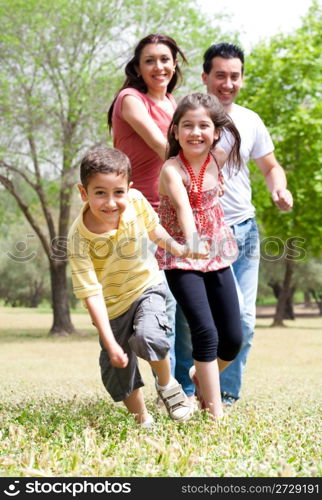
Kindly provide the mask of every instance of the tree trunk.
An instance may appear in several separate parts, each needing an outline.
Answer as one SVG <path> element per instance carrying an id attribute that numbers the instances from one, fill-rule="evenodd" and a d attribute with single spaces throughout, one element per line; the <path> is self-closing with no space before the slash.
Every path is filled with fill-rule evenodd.
<path id="1" fill-rule="evenodd" d="M 281 319 L 290 319 L 294 320 L 295 318 L 294 310 L 293 305 L 293 298 L 295 291 L 295 287 L 292 287 L 286 300 L 285 304 L 285 308 L 283 312 L 283 318 Z M 279 282 L 271 280 L 268 284 L 272 289 L 273 291 L 274 296 L 278 301 L 282 291 L 282 287 Z"/>
<path id="2" fill-rule="evenodd" d="M 319 309 L 319 313 L 321 317 L 322 315 L 322 302 L 321 297 L 320 299 L 317 303 Z"/>
<path id="3" fill-rule="evenodd" d="M 30 290 L 29 299 L 29 307 L 33 308 L 37 308 L 39 305 L 42 299 L 43 295 L 43 285 L 42 281 L 39 282 L 35 279 L 31 286 Z"/>
<path id="4" fill-rule="evenodd" d="M 273 321 L 272 326 L 285 326 L 283 322 L 284 315 L 287 302 L 291 296 L 292 291 L 291 288 L 291 282 L 294 269 L 294 264 L 292 260 L 285 260 L 285 271 L 283 283 L 281 290 L 278 297 L 278 301 Z"/>
<path id="5" fill-rule="evenodd" d="M 314 299 L 319 309 L 319 314 L 322 315 L 322 293 L 317 293 L 315 290 L 311 289 L 310 292 Z"/>
<path id="6" fill-rule="evenodd" d="M 312 307 L 311 299 L 311 295 L 309 290 L 305 290 L 304 293 L 304 307 L 306 308 L 308 308 Z"/>
<path id="7" fill-rule="evenodd" d="M 68 293 L 66 269 L 67 263 L 66 261 L 50 260 L 51 287 L 52 293 L 53 323 L 49 333 L 54 335 L 65 336 L 75 332 L 76 331 L 71 321 L 69 308 Z"/>
<path id="8" fill-rule="evenodd" d="M 284 315 L 283 319 L 289 319 L 294 320 L 295 318 L 293 303 L 293 299 L 295 291 L 295 287 L 292 287 L 290 290 L 285 306 Z"/>
<path id="9" fill-rule="evenodd" d="M 268 283 L 269 286 L 271 287 L 275 298 L 278 299 L 279 296 L 281 291 L 281 287 L 279 283 L 275 281 L 271 280 Z"/>

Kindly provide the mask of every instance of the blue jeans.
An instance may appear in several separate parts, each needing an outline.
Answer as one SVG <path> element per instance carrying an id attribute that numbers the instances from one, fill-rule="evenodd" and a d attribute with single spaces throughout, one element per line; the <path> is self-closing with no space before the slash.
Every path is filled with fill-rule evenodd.
<path id="1" fill-rule="evenodd" d="M 170 330 L 166 333 L 170 344 L 169 357 L 170 355 L 170 367 L 172 376 L 176 377 L 175 376 L 176 357 L 175 352 L 175 343 L 176 321 L 176 314 L 177 304 L 175 299 L 171 292 L 166 279 L 163 270 L 162 273 L 164 277 L 164 281 L 166 288 L 166 298 L 165 296 L 166 313 Z M 152 370 L 153 375 L 155 375 Z M 190 330 L 189 333 L 190 336 Z"/>
<path id="2" fill-rule="evenodd" d="M 189 396 L 195 394 L 195 387 L 189 376 L 189 369 L 194 364 L 192 356 L 192 350 L 191 335 L 188 323 L 179 305 L 177 305 L 176 316 L 176 326 L 175 349 L 175 377 L 182 386 L 185 393 Z"/>
<path id="3" fill-rule="evenodd" d="M 171 374 L 175 377 L 176 356 L 175 352 L 176 322 L 176 313 L 177 305 L 176 301 L 171 292 L 165 278 L 165 283 L 167 288 L 166 301 L 166 312 L 169 326 L 171 330 L 168 334 L 168 339 L 170 343 L 170 352 L 169 350 L 170 360 Z M 189 334 L 190 336 L 190 331 Z"/>
<path id="4" fill-rule="evenodd" d="M 238 400 L 242 383 L 242 379 L 248 355 L 253 342 L 254 329 L 256 320 L 256 302 L 260 253 L 259 236 L 256 220 L 252 218 L 231 227 L 237 240 L 239 251 L 239 257 L 233 264 L 233 271 L 240 300 L 241 322 L 243 337 L 243 341 L 241 349 L 239 353 L 232 363 L 228 366 L 220 376 L 221 391 L 226 395 Z"/>
<path id="5" fill-rule="evenodd" d="M 241 322 L 243 337 L 243 343 L 240 351 L 236 358 L 225 370 L 220 376 L 221 387 L 221 391 L 236 399 L 239 398 L 243 374 L 247 358 L 252 342 L 256 317 L 256 302 L 260 251 L 259 244 L 259 235 L 256 221 L 252 218 L 231 227 L 236 237 L 239 250 L 239 256 L 232 266 L 238 295 L 240 304 L 241 316 Z M 177 305 L 176 322 L 176 335 L 175 344 L 176 364 L 175 377 L 182 386 L 187 395 L 194 394 L 194 385 L 191 383 L 188 372 L 193 363 L 190 331 L 186 320 L 180 308 Z"/>

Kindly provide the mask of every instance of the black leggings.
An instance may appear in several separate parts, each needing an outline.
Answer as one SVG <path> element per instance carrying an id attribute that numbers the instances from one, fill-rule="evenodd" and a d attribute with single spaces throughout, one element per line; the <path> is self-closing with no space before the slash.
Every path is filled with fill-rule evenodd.
<path id="1" fill-rule="evenodd" d="M 171 291 L 182 310 L 188 322 L 191 333 L 193 350 L 192 355 L 194 360 L 206 362 L 212 361 L 218 357 L 223 360 L 230 361 L 234 359 L 240 350 L 242 339 L 239 304 L 237 293 L 233 276 L 230 268 L 226 268 L 210 272 L 189 271 L 174 269 L 164 271 Z"/>

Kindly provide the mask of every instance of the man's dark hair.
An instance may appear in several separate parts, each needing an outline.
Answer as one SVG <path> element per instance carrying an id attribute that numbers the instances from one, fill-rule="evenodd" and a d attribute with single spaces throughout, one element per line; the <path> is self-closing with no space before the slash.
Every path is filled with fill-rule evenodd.
<path id="1" fill-rule="evenodd" d="M 203 69 L 204 73 L 209 74 L 211 70 L 212 66 L 212 59 L 216 57 L 220 57 L 225 59 L 238 58 L 241 60 L 242 66 L 242 75 L 244 70 L 244 53 L 241 48 L 236 45 L 228 43 L 222 43 L 214 44 L 208 48 L 204 54 L 204 58 Z"/>

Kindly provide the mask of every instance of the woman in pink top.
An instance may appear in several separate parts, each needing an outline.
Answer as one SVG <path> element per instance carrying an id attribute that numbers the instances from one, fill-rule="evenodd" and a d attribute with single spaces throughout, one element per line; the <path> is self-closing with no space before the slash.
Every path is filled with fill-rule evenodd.
<path id="1" fill-rule="evenodd" d="M 175 100 L 171 94 L 181 77 L 181 72 L 177 60 L 178 53 L 186 63 L 184 54 L 173 39 L 165 35 L 159 34 L 150 34 L 141 40 L 135 48 L 134 55 L 125 68 L 126 78 L 122 87 L 118 92 L 108 111 L 108 125 L 113 134 L 113 145 L 124 153 L 131 159 L 133 187 L 141 191 L 156 210 L 159 204 L 158 183 L 160 169 L 165 159 L 167 131 L 176 106 Z"/>

